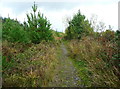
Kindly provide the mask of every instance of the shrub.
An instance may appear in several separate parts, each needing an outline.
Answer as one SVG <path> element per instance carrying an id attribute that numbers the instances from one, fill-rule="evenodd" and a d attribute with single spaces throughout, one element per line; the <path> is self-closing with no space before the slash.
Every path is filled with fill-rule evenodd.
<path id="1" fill-rule="evenodd" d="M 99 87 L 97 86 L 107 87 L 105 86 L 114 87 L 119 87 L 119 81 L 120 83 L 119 76 L 119 70 L 116 66 L 116 62 L 115 64 L 113 60 L 112 61 L 112 56 L 115 52 L 114 48 L 113 47 L 115 46 L 111 44 L 113 43 L 109 43 L 109 46 L 107 42 L 105 47 L 103 44 L 102 46 L 101 42 L 97 41 L 98 40 L 90 39 L 89 37 L 85 37 L 83 38 L 79 41 L 72 40 L 68 45 L 70 52 L 70 56 L 75 60 L 79 62 L 80 61 L 87 61 L 85 62 L 88 69 L 91 73 L 92 74 L 88 76 L 90 77 L 92 81 L 92 85 L 91 86 L 95 86 Z M 80 67 L 81 69 L 81 66 Z"/>
<path id="2" fill-rule="evenodd" d="M 3 40 L 8 40 L 10 42 L 17 42 L 26 43 L 30 43 L 30 40 L 28 35 L 26 31 L 24 31 L 22 25 L 17 21 L 9 18 L 5 18 L 3 24 L 3 28 L 2 31 L 3 33 L 2 37 L 3 35 Z"/>

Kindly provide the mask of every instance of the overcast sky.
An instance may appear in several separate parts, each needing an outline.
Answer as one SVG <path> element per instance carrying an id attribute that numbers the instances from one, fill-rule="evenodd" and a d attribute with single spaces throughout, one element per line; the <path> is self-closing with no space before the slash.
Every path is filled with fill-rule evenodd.
<path id="1" fill-rule="evenodd" d="M 105 28 L 108 28 L 108 25 L 111 25 L 114 30 L 117 30 L 118 28 L 118 1 L 120 0 L 57 0 L 59 1 L 55 0 L 29 0 L 30 1 L 24 0 L 0 0 L 0 15 L 3 17 L 8 17 L 8 13 L 10 17 L 16 19 L 22 23 L 25 19 L 26 21 L 26 13 L 32 12 L 30 11 L 32 10 L 31 8 L 33 4 L 34 1 L 35 1 L 38 7 L 38 11 L 39 11 L 45 15 L 43 16 L 46 16 L 52 25 L 52 28 L 55 30 L 60 31 L 64 31 L 66 27 L 66 18 L 72 18 L 72 17 L 80 8 L 81 13 L 85 15 L 87 19 L 91 20 L 89 19 L 93 16 L 91 15 L 97 15 L 98 19 L 98 21 L 100 21 L 104 22 L 107 27 Z"/>

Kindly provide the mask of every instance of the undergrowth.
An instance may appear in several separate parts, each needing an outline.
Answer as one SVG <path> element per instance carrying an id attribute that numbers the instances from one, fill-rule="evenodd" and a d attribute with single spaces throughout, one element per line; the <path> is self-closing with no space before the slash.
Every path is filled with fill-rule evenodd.
<path id="1" fill-rule="evenodd" d="M 73 40 L 67 43 L 68 48 L 69 52 L 69 56 L 74 62 L 77 67 L 78 71 L 79 69 L 79 74 L 85 82 L 84 82 L 86 86 L 88 85 L 96 87 L 119 87 L 119 82 L 120 82 L 119 78 L 120 77 L 115 74 L 119 72 L 117 68 L 114 63 L 113 57 L 111 55 L 117 52 L 114 51 L 115 47 L 113 43 L 109 43 L 109 45 L 108 46 L 106 42 L 106 46 L 100 43 L 100 41 L 98 41 L 92 38 L 88 37 L 84 37 L 80 40 Z"/>
<path id="2" fill-rule="evenodd" d="M 89 76 L 90 72 L 86 66 L 86 62 L 84 61 L 77 61 L 74 59 L 70 58 L 70 59 L 73 63 L 77 70 L 79 74 L 78 74 L 81 79 L 80 85 L 82 85 L 86 87 L 90 87 L 91 85 L 91 80 Z"/>
<path id="3" fill-rule="evenodd" d="M 23 51 L 24 52 L 12 52 L 12 48 L 11 50 L 10 47 L 11 44 L 9 42 L 9 46 L 3 42 L 4 45 L 3 45 L 5 49 L 3 49 L 3 59 L 4 61 L 2 62 L 3 66 L 2 70 L 3 76 L 3 87 L 36 87 L 47 86 L 49 81 L 51 81 L 51 80 L 53 76 L 56 63 L 57 62 L 56 55 L 57 44 L 53 42 L 46 42 L 44 41 L 38 44 L 32 44 L 32 46 L 31 46 Z M 16 48 L 12 47 L 14 50 L 19 51 Z M 6 45 L 8 46 L 6 47 L 5 47 Z M 5 51 L 6 50 L 8 51 Z"/>

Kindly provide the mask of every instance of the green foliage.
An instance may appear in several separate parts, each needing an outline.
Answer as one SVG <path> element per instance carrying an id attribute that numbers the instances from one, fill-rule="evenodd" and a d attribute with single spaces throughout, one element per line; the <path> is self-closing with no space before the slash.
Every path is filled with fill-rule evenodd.
<path id="1" fill-rule="evenodd" d="M 57 44 L 45 42 L 45 41 L 49 41 L 54 40 L 55 37 L 57 41 L 58 40 L 61 39 L 64 35 L 64 33 L 52 31 L 50 22 L 40 12 L 36 13 L 37 11 L 37 7 L 34 2 L 34 4 L 32 7 L 33 13 L 31 13 L 27 14 L 27 22 L 24 22 L 24 24 L 20 24 L 17 20 L 15 20 L 8 18 L 2 18 L 2 23 L 3 41 L 7 40 L 7 45 L 3 44 L 3 49 L 2 47 L 3 55 L 2 60 L 3 84 L 5 86 L 9 86 L 26 87 L 30 86 L 34 87 L 41 86 L 46 86 L 48 82 L 52 79 L 55 66 L 57 64 L 56 49 Z M 66 34 L 65 38 L 70 40 L 73 39 L 82 39 L 80 40 L 72 41 L 68 44 L 69 50 L 69 55 L 74 61 L 75 67 L 76 65 L 79 70 L 79 72 L 84 84 L 90 85 L 91 80 L 94 87 L 95 86 L 111 86 L 115 87 L 119 85 L 120 73 L 119 74 L 120 64 L 120 31 L 118 30 L 115 32 L 110 30 L 106 30 L 105 32 L 98 33 L 100 32 L 94 32 L 93 36 L 94 38 L 87 36 L 92 34 L 93 33 L 93 29 L 90 24 L 88 20 L 86 20 L 84 15 L 82 15 L 79 10 L 78 13 L 73 16 L 73 19 L 68 22 L 69 26 L 67 27 L 65 32 Z M 98 28 L 103 30 L 104 24 L 101 23 L 101 26 Z M 33 44 L 28 45 L 28 43 L 36 43 L 34 44 Z M 30 45 L 32 45 L 33 46 L 29 48 Z M 20 43 L 25 43 L 24 45 Z M 11 44 L 13 45 L 9 45 L 9 43 Z M 53 37 L 54 34 L 54 39 Z M 95 40 L 98 39 L 100 40 Z"/>
<path id="2" fill-rule="evenodd" d="M 3 60 L 3 72 L 2 70 L 3 78 L 3 87 L 36 87 L 47 86 L 48 82 L 52 80 L 55 68 L 55 66 L 57 63 L 56 46 L 57 46 L 56 44 L 52 42 L 53 43 L 48 42 L 50 43 L 44 41 L 38 44 L 33 44 L 32 47 L 28 48 L 28 49 L 21 53 L 17 53 L 14 57 L 13 54 L 9 62 L 5 60 L 9 57 L 3 56 L 2 62 Z M 5 49 L 2 50 L 5 52 Z M 3 54 L 8 54 L 6 53 L 5 53 Z M 15 46 L 17 46 L 16 44 Z M 10 49 L 9 47 L 8 49 Z"/>
<path id="3" fill-rule="evenodd" d="M 91 72 L 88 70 L 86 61 L 82 60 L 79 60 L 79 61 L 75 59 L 71 59 L 73 62 L 79 73 L 79 75 L 81 79 L 81 85 L 83 85 L 87 87 L 90 87 L 92 83 L 91 84 L 91 80 L 89 76 L 90 76 Z"/>
<path id="4" fill-rule="evenodd" d="M 120 31 L 118 29 L 115 33 L 115 37 L 116 49 L 116 54 L 113 55 L 113 60 L 115 60 L 115 64 L 119 70 L 120 68 Z"/>
<path id="5" fill-rule="evenodd" d="M 60 37 L 61 36 L 59 32 L 55 31 L 54 30 L 54 35 L 58 37 Z"/>
<path id="6" fill-rule="evenodd" d="M 78 13 L 73 16 L 73 19 L 68 22 L 69 24 L 69 25 L 66 30 L 65 32 L 66 34 L 66 39 L 82 39 L 80 38 L 84 35 L 88 35 L 92 33 L 93 32 L 93 28 L 92 30 L 91 25 L 88 20 L 86 20 L 84 15 L 82 15 L 80 11 L 79 9 Z"/>
<path id="7" fill-rule="evenodd" d="M 51 25 L 49 21 L 48 21 L 46 17 L 42 16 L 44 15 L 39 12 L 36 14 L 37 8 L 37 7 L 34 2 L 34 6 L 32 6 L 33 13 L 27 14 L 27 17 L 28 21 L 26 26 L 26 22 L 25 25 L 26 27 L 27 25 L 30 36 L 32 42 L 35 43 L 39 43 L 43 40 L 48 41 L 49 40 L 53 40 L 52 32 L 51 31 L 51 26 L 50 28 Z"/>
<path id="8" fill-rule="evenodd" d="M 117 43 L 118 47 L 120 47 L 120 31 L 118 29 L 115 34 L 115 39 Z"/>
<path id="9" fill-rule="evenodd" d="M 37 13 L 36 15 L 37 7 L 34 2 L 34 5 L 32 7 L 33 13 L 27 14 L 27 17 L 28 21 L 26 22 L 23 23 L 25 24 L 21 24 L 16 20 L 15 20 L 8 18 L 4 18 L 3 21 L 3 40 L 8 40 L 9 42 L 13 42 L 28 43 L 39 43 L 43 40 L 47 41 L 52 40 L 53 40 L 52 32 L 51 31 L 51 27 L 50 27 L 51 25 L 49 21 L 48 21 L 46 17 L 42 16 L 44 15 L 39 12 L 38 11 L 38 15 Z"/>
<path id="10" fill-rule="evenodd" d="M 3 35 L 3 40 L 7 40 L 11 42 L 18 42 L 25 43 L 29 43 L 30 41 L 29 37 L 26 31 L 24 31 L 22 26 L 18 21 L 8 18 L 3 19 L 4 22 L 3 23 L 3 29 L 2 30 L 3 34 L 2 37 Z"/>
<path id="11" fill-rule="evenodd" d="M 7 61 L 6 56 L 2 56 L 2 70 L 5 71 L 11 68 L 11 67 L 16 66 L 12 63 L 16 62 L 12 59 L 10 62 Z"/>
<path id="12" fill-rule="evenodd" d="M 9 36 L 9 38 L 10 36 L 9 41 L 14 42 L 28 43 L 30 42 L 29 38 L 27 37 L 29 37 L 27 33 L 23 30 L 19 30 L 18 28 L 18 30 L 14 29 L 10 31 Z"/>
<path id="13" fill-rule="evenodd" d="M 102 34 L 102 38 L 104 38 L 106 42 L 111 41 L 115 40 L 114 39 L 114 35 L 115 35 L 114 31 L 109 30 L 105 30 L 107 31 L 100 33 Z"/>
<path id="14" fill-rule="evenodd" d="M 78 69 L 81 69 L 82 66 L 80 66 L 85 64 L 80 63 L 82 62 L 80 61 L 85 62 L 86 66 L 86 69 L 87 67 L 89 73 L 91 74 L 85 77 L 88 79 L 90 78 L 92 86 L 105 86 L 114 87 L 118 87 L 119 85 L 120 79 L 119 81 L 120 76 L 119 69 L 120 69 L 119 64 L 118 51 L 116 44 L 109 41 L 105 42 L 105 44 L 103 44 L 99 41 L 98 40 L 94 40 L 90 37 L 88 37 L 90 36 L 82 38 L 79 42 L 78 40 L 73 40 L 68 43 L 69 51 L 70 51 L 69 56 L 77 62 L 74 64 L 78 65 Z M 81 75 L 82 75 L 81 71 L 80 74 Z M 84 70 L 83 70 L 84 72 L 86 71 Z"/>
<path id="15" fill-rule="evenodd" d="M 120 33 L 118 29 L 116 32 L 115 32 L 109 29 L 110 30 L 107 30 L 104 32 L 99 33 L 98 37 L 98 41 L 103 45 L 103 49 L 101 50 L 103 50 L 100 54 L 100 55 L 105 62 L 106 62 L 107 66 L 114 66 L 118 69 L 120 69 L 120 60 L 119 62 L 120 58 L 120 54 L 119 56 L 120 52 L 119 50 L 120 44 L 120 39 L 119 41 L 120 35 L 119 36 Z M 118 73 L 117 75 L 119 75 Z"/>
<path id="16" fill-rule="evenodd" d="M 63 38 L 65 34 L 62 32 L 60 32 L 52 30 L 52 33 L 54 38 L 57 42 L 61 42 L 59 41 L 63 40 Z"/>

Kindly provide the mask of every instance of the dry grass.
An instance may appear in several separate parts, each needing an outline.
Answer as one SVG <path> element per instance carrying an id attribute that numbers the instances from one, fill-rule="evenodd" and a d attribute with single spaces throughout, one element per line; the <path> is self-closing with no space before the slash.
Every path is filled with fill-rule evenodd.
<path id="1" fill-rule="evenodd" d="M 82 40 L 78 41 L 79 40 L 72 40 L 68 45 L 70 53 L 69 53 L 71 57 L 79 62 L 80 61 L 86 61 L 86 64 L 88 69 L 91 73 L 92 74 L 88 77 L 90 77 L 92 81 L 92 85 L 90 86 L 94 86 L 109 87 L 107 86 L 112 87 L 119 87 L 120 80 L 118 78 L 115 74 L 115 71 L 118 71 L 119 72 L 117 68 L 115 67 L 111 61 L 112 59 L 111 55 L 114 54 L 114 50 L 110 45 L 112 46 L 112 44 L 107 45 L 107 42 L 106 44 L 107 46 L 102 45 L 101 43 L 96 40 L 93 39 L 89 37 L 83 37 Z"/>
<path id="2" fill-rule="evenodd" d="M 7 46 L 3 43 L 4 44 L 3 51 L 4 55 L 2 56 L 8 56 L 9 52 L 11 56 L 9 61 L 14 60 L 14 62 L 12 64 L 11 68 L 6 69 L 8 70 L 3 71 L 3 86 L 6 87 L 34 87 L 47 86 L 48 82 L 52 80 L 51 79 L 53 76 L 55 67 L 57 60 L 56 54 L 57 44 L 55 43 L 42 42 L 42 43 L 36 45 L 32 45 L 32 46 L 25 50 L 21 53 L 22 52 L 16 52 L 15 56 L 13 51 L 13 49 L 17 51 L 17 49 Z M 9 64 L 10 62 L 5 62 Z M 5 51 L 6 49 L 7 51 L 7 52 Z M 7 54 L 7 55 L 5 54 L 6 52 Z"/>

